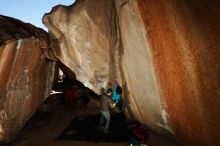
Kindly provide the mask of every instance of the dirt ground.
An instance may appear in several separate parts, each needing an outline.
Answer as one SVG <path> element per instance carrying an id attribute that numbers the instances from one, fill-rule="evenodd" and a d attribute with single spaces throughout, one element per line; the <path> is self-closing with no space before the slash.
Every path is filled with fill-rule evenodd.
<path id="1" fill-rule="evenodd" d="M 57 99 L 61 94 L 53 94 L 47 101 L 47 105 L 42 105 L 32 118 L 28 122 L 18 135 L 16 140 L 9 144 L 5 144 L 5 146 L 75 146 L 73 145 L 80 146 L 86 146 L 84 145 L 91 146 L 127 146 L 128 144 L 127 142 L 119 143 L 92 143 L 86 142 L 70 141 L 58 140 L 57 138 L 69 124 L 75 116 L 84 116 L 89 115 L 98 114 L 97 101 L 93 99 L 91 99 L 88 105 L 81 108 L 74 108 L 65 106 L 60 103 Z M 148 146 L 176 146 L 178 145 L 174 138 L 168 136 L 162 135 L 156 133 L 151 131 L 147 143 Z"/>

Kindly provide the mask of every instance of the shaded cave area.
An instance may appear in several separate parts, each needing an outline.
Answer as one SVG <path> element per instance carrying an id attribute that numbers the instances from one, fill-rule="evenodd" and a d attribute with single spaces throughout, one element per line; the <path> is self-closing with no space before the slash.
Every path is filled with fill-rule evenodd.
<path id="1" fill-rule="evenodd" d="M 75 77 L 74 73 L 61 63 L 57 63 L 54 82 L 50 96 L 42 103 L 31 118 L 27 122 L 23 128 L 18 134 L 16 138 L 10 143 L 4 145 L 7 146 L 22 146 L 26 145 L 37 146 L 41 145 L 60 146 L 76 145 L 80 146 L 89 145 L 123 146 L 132 145 L 179 145 L 173 135 L 157 133 L 146 126 L 125 116 L 120 108 L 110 110 L 111 116 L 110 131 L 107 135 L 96 131 L 91 132 L 92 128 L 97 128 L 99 123 L 100 116 L 99 105 L 100 96 L 90 89 L 86 87 L 79 81 Z M 75 139 L 72 134 L 77 131 L 70 128 L 71 126 L 76 128 L 78 133 L 84 133 Z M 78 118 L 78 124 L 73 122 Z M 133 133 L 136 129 L 137 135 Z"/>

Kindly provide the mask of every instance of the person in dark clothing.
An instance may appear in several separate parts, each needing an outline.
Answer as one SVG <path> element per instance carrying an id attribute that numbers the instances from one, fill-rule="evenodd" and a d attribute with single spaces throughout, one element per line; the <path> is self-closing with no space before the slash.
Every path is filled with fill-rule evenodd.
<path id="1" fill-rule="evenodd" d="M 77 86 L 72 86 L 74 87 L 69 87 L 64 89 L 63 92 L 63 94 L 60 99 L 62 104 L 69 106 L 74 106 L 77 100 L 77 98 L 76 94 L 79 89 Z"/>

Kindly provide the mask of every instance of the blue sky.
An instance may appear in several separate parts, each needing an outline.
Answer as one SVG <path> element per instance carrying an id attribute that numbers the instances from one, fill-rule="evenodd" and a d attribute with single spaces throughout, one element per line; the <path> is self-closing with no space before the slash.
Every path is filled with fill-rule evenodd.
<path id="1" fill-rule="evenodd" d="M 41 20 L 44 14 L 50 12 L 52 8 L 53 7 L 59 4 L 66 5 L 68 5 L 67 6 L 72 4 L 76 1 L 74 0 L 1 0 L 0 3 L 0 14 L 3 15 L 12 17 L 32 24 L 38 27 L 40 27 L 46 30 L 48 29 L 42 24 L 42 20 Z"/>

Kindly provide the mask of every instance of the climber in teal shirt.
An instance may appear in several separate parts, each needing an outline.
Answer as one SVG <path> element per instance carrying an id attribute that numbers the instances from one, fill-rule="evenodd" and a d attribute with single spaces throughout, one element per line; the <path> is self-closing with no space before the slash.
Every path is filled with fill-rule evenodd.
<path id="1" fill-rule="evenodd" d="M 122 106 L 121 108 L 122 105 L 121 102 L 122 98 L 121 100 L 122 96 L 122 90 L 120 86 L 116 83 L 114 85 L 113 95 L 112 96 L 112 100 L 116 103 L 116 107 L 117 105 L 121 110 Z"/>

